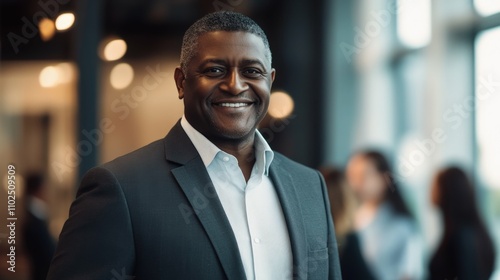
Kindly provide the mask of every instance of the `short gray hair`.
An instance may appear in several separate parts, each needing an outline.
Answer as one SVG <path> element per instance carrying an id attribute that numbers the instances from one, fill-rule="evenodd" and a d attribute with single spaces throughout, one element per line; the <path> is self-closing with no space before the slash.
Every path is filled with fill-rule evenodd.
<path id="1" fill-rule="evenodd" d="M 186 73 L 187 66 L 190 61 L 195 55 L 199 37 L 205 33 L 219 31 L 241 31 L 251 33 L 261 38 L 266 49 L 266 58 L 271 65 L 272 60 L 272 56 L 268 40 L 264 32 L 257 23 L 250 18 L 242 14 L 228 11 L 219 11 L 208 14 L 198 20 L 188 28 L 184 35 L 182 44 L 180 61 L 180 65 L 183 72 Z"/>

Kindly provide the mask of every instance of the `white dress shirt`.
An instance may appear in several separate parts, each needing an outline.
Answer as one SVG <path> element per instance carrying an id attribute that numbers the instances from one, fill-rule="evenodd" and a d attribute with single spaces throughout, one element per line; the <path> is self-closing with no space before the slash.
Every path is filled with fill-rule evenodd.
<path id="1" fill-rule="evenodd" d="M 197 150 L 207 170 L 234 233 L 246 275 L 249 280 L 253 279 L 262 280 L 290 279 L 292 275 L 292 252 L 286 223 L 278 196 L 272 182 L 269 177 L 269 167 L 274 157 L 274 153 L 260 133 L 256 131 L 254 148 L 255 152 L 255 163 L 247 183 L 235 157 L 221 150 L 191 126 L 183 115 L 181 125 Z"/>

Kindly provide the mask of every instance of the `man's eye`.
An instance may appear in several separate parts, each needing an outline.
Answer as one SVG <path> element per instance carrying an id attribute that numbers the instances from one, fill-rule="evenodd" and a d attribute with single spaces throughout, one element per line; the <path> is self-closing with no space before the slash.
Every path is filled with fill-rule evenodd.
<path id="1" fill-rule="evenodd" d="M 264 73 L 260 70 L 255 68 L 247 68 L 249 69 L 245 69 L 243 72 L 244 75 L 250 77 L 258 77 L 262 75 Z"/>
<path id="2" fill-rule="evenodd" d="M 208 76 L 215 77 L 222 75 L 224 73 L 224 69 L 217 67 L 211 67 L 204 70 L 203 73 Z"/>

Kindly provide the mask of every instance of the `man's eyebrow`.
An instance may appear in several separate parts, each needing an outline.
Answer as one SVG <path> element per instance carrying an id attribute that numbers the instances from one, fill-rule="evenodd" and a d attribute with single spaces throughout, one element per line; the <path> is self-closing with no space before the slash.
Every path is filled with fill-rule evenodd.
<path id="1" fill-rule="evenodd" d="M 223 64 L 227 64 L 227 63 L 224 59 L 210 58 L 211 59 L 207 59 L 203 61 L 202 60 L 202 65 L 209 64 L 207 63 Z"/>
<path id="2" fill-rule="evenodd" d="M 257 64 L 264 69 L 266 69 L 266 68 L 263 62 L 258 59 L 243 59 L 239 64 L 242 66 L 246 66 L 254 64 Z M 202 61 L 201 65 L 205 65 L 209 63 L 212 63 L 224 65 L 228 64 L 228 62 L 227 61 L 223 59 L 213 58 L 209 58 L 203 61 Z"/>
<path id="3" fill-rule="evenodd" d="M 265 65 L 260 60 L 256 59 L 245 59 L 243 60 L 242 60 L 241 64 L 244 66 L 253 64 L 257 64 L 264 69 L 266 69 Z"/>

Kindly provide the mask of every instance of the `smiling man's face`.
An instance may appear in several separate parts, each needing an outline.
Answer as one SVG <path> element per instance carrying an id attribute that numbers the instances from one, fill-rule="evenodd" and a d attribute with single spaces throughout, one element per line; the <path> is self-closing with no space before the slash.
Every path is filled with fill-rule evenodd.
<path id="1" fill-rule="evenodd" d="M 176 69 L 175 78 L 180 98 L 184 98 L 185 112 L 185 117 L 194 128 L 211 140 L 240 140 L 252 136 L 257 126 L 266 114 L 268 108 L 271 86 L 274 79 L 275 73 L 266 57 L 266 49 L 261 38 L 251 33 L 245 32 L 237 32 L 217 31 L 203 34 L 199 37 L 195 56 L 191 59 L 186 68 L 186 73 L 182 72 L 180 68 Z"/>

